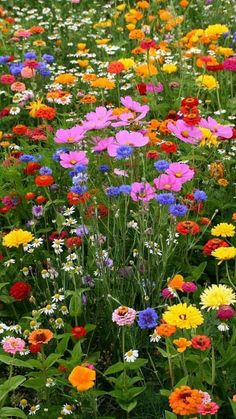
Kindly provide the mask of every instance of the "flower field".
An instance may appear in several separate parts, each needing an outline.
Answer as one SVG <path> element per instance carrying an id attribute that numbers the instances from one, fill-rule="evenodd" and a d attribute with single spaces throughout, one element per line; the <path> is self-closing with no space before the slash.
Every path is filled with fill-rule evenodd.
<path id="1" fill-rule="evenodd" d="M 236 78 L 236 48 L 235 2 L 214 0 L 59 0 L 45 1 L 1 0 L 0 5 L 0 294 L 0 418 L 77 419 L 101 418 L 106 419 L 165 419 L 236 418 L 236 325 L 235 318 L 236 288 L 236 143 Z"/>

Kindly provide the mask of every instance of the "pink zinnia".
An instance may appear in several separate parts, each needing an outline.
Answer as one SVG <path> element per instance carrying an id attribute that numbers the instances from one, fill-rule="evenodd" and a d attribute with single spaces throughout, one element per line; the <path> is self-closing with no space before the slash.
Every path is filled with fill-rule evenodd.
<path id="1" fill-rule="evenodd" d="M 136 316 L 136 312 L 134 309 L 124 306 L 119 306 L 112 314 L 112 321 L 116 323 L 117 325 L 122 326 L 130 326 L 134 323 Z"/>
<path id="2" fill-rule="evenodd" d="M 86 120 L 83 122 L 82 127 L 86 130 L 97 130 L 102 129 L 109 126 L 110 125 L 112 120 L 116 118 L 113 114 L 113 110 L 107 110 L 106 107 L 100 106 L 96 108 L 94 112 L 90 112 L 86 114 Z"/>
<path id="3" fill-rule="evenodd" d="M 159 177 L 154 179 L 154 183 L 156 188 L 159 190 L 164 190 L 178 192 L 180 191 L 182 187 L 182 183 L 178 178 L 171 174 L 161 174 Z"/>
<path id="4" fill-rule="evenodd" d="M 14 75 L 8 74 L 3 74 L 0 78 L 0 82 L 4 84 L 11 84 L 15 82 L 15 79 Z"/>
<path id="5" fill-rule="evenodd" d="M 224 138 L 231 138 L 233 134 L 233 131 L 231 127 L 226 125 L 222 125 L 220 124 L 214 119 L 210 117 L 209 116 L 207 120 L 203 118 L 201 119 L 200 124 L 201 127 L 209 129 L 212 133 L 214 135 Z"/>
<path id="6" fill-rule="evenodd" d="M 84 138 L 84 131 L 81 126 L 75 126 L 69 129 L 61 129 L 57 130 L 55 136 L 54 141 L 57 143 L 77 143 L 82 139 Z"/>
<path id="7" fill-rule="evenodd" d="M 8 337 L 3 338 L 2 343 L 3 350 L 8 353 L 10 353 L 14 355 L 18 352 L 22 352 L 23 351 L 25 346 L 25 342 L 24 340 L 20 338 L 16 338 L 11 336 L 6 336 Z"/>
<path id="8" fill-rule="evenodd" d="M 175 123 L 175 124 L 171 122 L 167 124 L 168 129 L 178 138 L 184 142 L 186 143 L 195 144 L 202 139 L 202 132 L 197 128 L 193 126 L 187 125 L 184 121 L 179 119 Z"/>
<path id="9" fill-rule="evenodd" d="M 223 63 L 223 65 L 224 69 L 230 71 L 235 72 L 236 70 L 236 56 L 232 56 L 234 57 L 227 58 Z"/>
<path id="10" fill-rule="evenodd" d="M 167 170 L 166 171 L 167 174 L 172 175 L 178 179 L 182 184 L 190 180 L 194 177 L 194 170 L 190 169 L 188 164 L 182 163 L 171 163 Z"/>
<path id="11" fill-rule="evenodd" d="M 132 197 L 133 201 L 137 201 L 141 200 L 142 201 L 147 202 L 152 199 L 155 198 L 156 195 L 155 190 L 148 182 L 144 183 L 134 182 L 131 186 L 131 199 Z"/>
<path id="12" fill-rule="evenodd" d="M 206 404 L 201 404 L 198 408 L 198 413 L 199 413 L 204 416 L 209 415 L 213 415 L 217 413 L 219 409 L 219 404 L 218 406 L 215 402 L 211 402 Z"/>
<path id="13" fill-rule="evenodd" d="M 86 165 L 88 164 L 88 160 L 84 151 L 75 151 L 73 152 L 65 153 L 61 153 L 60 156 L 60 165 L 65 168 L 72 168 L 77 164 L 81 164 Z"/>
<path id="14" fill-rule="evenodd" d="M 131 133 L 126 130 L 121 130 L 123 131 L 118 132 L 115 137 L 114 142 L 108 145 L 107 150 L 109 155 L 113 157 L 115 157 L 117 153 L 117 150 L 120 146 L 124 145 L 128 145 L 134 147 L 141 147 L 145 145 L 149 142 L 149 139 L 139 132 L 131 132 Z"/>

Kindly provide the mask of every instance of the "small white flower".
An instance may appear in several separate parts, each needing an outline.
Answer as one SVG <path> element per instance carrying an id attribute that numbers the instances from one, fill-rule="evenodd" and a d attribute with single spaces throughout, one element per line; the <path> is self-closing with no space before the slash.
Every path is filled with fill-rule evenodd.
<path id="1" fill-rule="evenodd" d="M 70 261 L 62 264 L 62 268 L 65 272 L 74 271 L 74 269 L 75 269 L 72 261 Z"/>
<path id="2" fill-rule="evenodd" d="M 65 306 L 62 306 L 59 310 L 61 311 L 63 315 L 67 315 L 69 312 L 67 306 L 63 305 Z"/>
<path id="3" fill-rule="evenodd" d="M 65 226 L 72 226 L 76 224 L 77 224 L 77 220 L 71 217 L 67 219 L 63 224 Z"/>
<path id="4" fill-rule="evenodd" d="M 48 379 L 47 377 L 46 383 L 46 387 L 50 387 L 48 388 L 55 386 L 55 384 L 56 384 L 54 379 L 49 377 Z"/>
<path id="5" fill-rule="evenodd" d="M 64 323 L 62 318 L 57 318 L 55 321 L 55 325 L 56 329 L 60 329 L 64 327 Z"/>
<path id="6" fill-rule="evenodd" d="M 77 253 L 72 253 L 70 254 L 66 257 L 67 262 L 68 261 L 73 261 L 77 259 L 79 257 L 75 254 Z"/>
<path id="7" fill-rule="evenodd" d="M 64 216 L 68 216 L 72 215 L 75 211 L 75 209 L 73 206 L 69 208 L 66 208 L 66 209 L 63 213 Z"/>
<path id="8" fill-rule="evenodd" d="M 73 405 L 72 405 L 67 404 L 63 405 L 63 407 L 61 411 L 61 414 L 65 415 L 69 415 L 73 413 L 74 407 Z"/>
<path id="9" fill-rule="evenodd" d="M 29 411 L 29 415 L 35 415 L 38 410 L 40 409 L 40 405 L 38 404 L 39 405 L 35 405 L 31 406 L 30 410 Z"/>
<path id="10" fill-rule="evenodd" d="M 6 324 L 2 323 L 0 323 L 0 334 L 4 333 L 6 330 L 9 330 L 9 328 Z"/>
<path id="11" fill-rule="evenodd" d="M 125 361 L 130 363 L 135 361 L 138 357 L 139 355 L 138 350 L 129 350 L 129 351 L 125 353 L 124 358 Z"/>
<path id="12" fill-rule="evenodd" d="M 56 308 L 56 304 L 54 302 L 53 304 L 49 304 L 45 307 L 42 309 L 42 313 L 43 312 L 48 315 L 49 315 L 53 314 Z"/>
<path id="13" fill-rule="evenodd" d="M 224 332 L 229 330 L 229 326 L 225 323 L 220 323 L 217 328 L 218 328 L 219 331 Z"/>
<path id="14" fill-rule="evenodd" d="M 15 264 L 15 259 L 10 259 L 4 262 L 4 266 L 8 267 L 13 264 Z"/>
<path id="15" fill-rule="evenodd" d="M 13 325 L 9 327 L 10 332 L 11 331 L 14 331 L 15 333 L 20 334 L 22 333 L 22 329 L 20 325 L 18 324 L 14 325 Z"/>
<path id="16" fill-rule="evenodd" d="M 150 336 L 150 342 L 154 343 L 158 343 L 160 341 L 161 337 L 162 336 L 158 335 L 154 330 L 154 333 L 148 336 Z"/>
<path id="17" fill-rule="evenodd" d="M 18 107 L 15 106 L 11 107 L 11 108 L 9 112 L 10 115 L 15 115 L 19 114 L 21 109 Z"/>
<path id="18" fill-rule="evenodd" d="M 34 248 L 37 248 L 41 246 L 43 242 L 43 239 L 42 238 L 38 238 L 34 240 L 32 244 L 33 249 Z"/>
<path id="19" fill-rule="evenodd" d="M 64 295 L 57 293 L 52 296 L 52 301 L 54 302 L 63 301 L 65 297 L 64 296 Z"/>
<path id="20" fill-rule="evenodd" d="M 50 268 L 49 270 L 48 268 L 48 274 L 49 272 L 50 279 L 54 279 L 58 277 L 59 275 L 59 274 L 54 268 Z"/>

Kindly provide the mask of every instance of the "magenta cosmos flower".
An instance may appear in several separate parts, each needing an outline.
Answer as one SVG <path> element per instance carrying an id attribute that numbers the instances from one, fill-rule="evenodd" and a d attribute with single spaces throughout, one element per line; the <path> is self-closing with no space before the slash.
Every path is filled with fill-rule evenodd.
<path id="1" fill-rule="evenodd" d="M 136 316 L 136 312 L 134 309 L 124 306 L 119 306 L 112 314 L 112 321 L 116 323 L 117 325 L 122 326 L 130 326 L 134 323 Z"/>
<path id="2" fill-rule="evenodd" d="M 210 117 L 209 116 L 207 120 L 203 118 L 201 119 L 200 124 L 201 127 L 209 129 L 212 133 L 213 134 L 219 137 L 226 138 L 231 138 L 233 134 L 233 131 L 231 127 L 226 125 L 222 125 L 220 124 L 214 119 Z"/>
<path id="3" fill-rule="evenodd" d="M 104 107 L 101 106 L 96 108 L 94 112 L 90 112 L 86 114 L 86 120 L 83 122 L 82 127 L 86 130 L 99 130 L 109 126 L 111 123 L 111 121 L 115 119 L 115 117 L 112 110 L 108 110 Z"/>
<path id="4" fill-rule="evenodd" d="M 20 338 L 16 338 L 11 336 L 5 336 L 7 337 L 3 338 L 2 343 L 3 350 L 8 353 L 10 353 L 14 355 L 18 352 L 22 352 L 24 350 L 25 346 L 25 342 L 24 340 Z"/>
<path id="5" fill-rule="evenodd" d="M 54 141 L 57 143 L 77 143 L 82 139 L 84 138 L 84 131 L 82 127 L 80 126 L 75 126 L 69 129 L 61 129 L 57 130 L 55 136 Z"/>
<path id="6" fill-rule="evenodd" d="M 88 160 L 84 151 L 72 151 L 74 152 L 65 153 L 61 153 L 60 156 L 60 165 L 65 168 L 73 168 L 75 165 L 80 164 L 86 165 L 88 164 Z"/>
<path id="7" fill-rule="evenodd" d="M 167 124 L 168 129 L 178 138 L 184 142 L 186 143 L 195 144 L 202 139 L 202 132 L 197 128 L 193 126 L 191 126 L 187 124 L 182 120 L 178 120 L 174 123 L 171 122 Z"/>
<path id="8" fill-rule="evenodd" d="M 194 170 L 190 169 L 188 164 L 182 163 L 171 163 L 166 172 L 168 175 L 172 175 L 178 179 L 182 184 L 190 180 L 194 177 Z"/>
<path id="9" fill-rule="evenodd" d="M 141 147 L 146 145 L 149 141 L 149 139 L 139 132 L 131 132 L 131 133 L 126 130 L 122 130 L 116 134 L 115 138 L 113 142 L 114 143 L 109 144 L 107 148 L 108 154 L 113 157 L 115 157 L 117 153 L 117 149 L 121 146 L 124 145 L 128 145 L 132 147 Z"/>
<path id="10" fill-rule="evenodd" d="M 145 113 L 145 116 L 149 110 L 149 106 L 147 105 L 142 105 L 138 102 L 133 100 L 130 96 L 125 96 L 127 97 L 122 98 L 124 97 L 121 98 L 121 102 L 123 105 L 124 106 L 130 110 L 136 112 Z"/>
<path id="11" fill-rule="evenodd" d="M 154 183 L 156 188 L 159 190 L 165 190 L 177 192 L 181 190 L 182 186 L 182 182 L 176 177 L 172 174 L 161 174 L 159 177 L 154 179 Z"/>
<path id="12" fill-rule="evenodd" d="M 132 197 L 133 201 L 137 201 L 141 200 L 142 201 L 147 202 L 152 199 L 155 198 L 156 195 L 155 190 L 149 183 L 144 183 L 134 182 L 131 186 L 131 199 Z"/>
<path id="13" fill-rule="evenodd" d="M 92 142 L 96 144 L 92 147 L 92 150 L 98 153 L 99 153 L 103 151 L 107 150 L 108 146 L 112 144 L 114 141 L 114 137 L 100 138 L 102 137 L 94 137 Z"/>

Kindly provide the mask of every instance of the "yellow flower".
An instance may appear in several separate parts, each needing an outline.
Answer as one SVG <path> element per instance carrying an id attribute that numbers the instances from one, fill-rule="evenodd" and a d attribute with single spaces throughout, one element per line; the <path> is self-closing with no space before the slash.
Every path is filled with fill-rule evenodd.
<path id="1" fill-rule="evenodd" d="M 102 88 L 110 90 L 114 88 L 115 88 L 115 83 L 107 78 L 105 77 L 100 77 L 102 78 L 97 78 L 97 79 L 91 82 L 92 87 L 97 88 Z"/>
<path id="2" fill-rule="evenodd" d="M 211 90 L 219 87 L 219 83 L 217 81 L 213 76 L 204 74 L 206 75 L 197 76 L 196 83 L 200 85 L 200 86 L 208 89 Z"/>
<path id="3" fill-rule="evenodd" d="M 116 7 L 118 9 L 116 10 L 122 11 L 126 8 L 126 4 L 124 3 L 121 4 Z"/>
<path id="4" fill-rule="evenodd" d="M 212 134 L 212 133 L 209 129 L 201 127 L 199 127 L 200 131 L 202 132 L 203 136 L 199 144 L 201 146 L 216 146 L 216 148 L 219 144 L 218 138 L 217 136 Z"/>
<path id="5" fill-rule="evenodd" d="M 167 64 L 167 63 L 162 66 L 162 71 L 166 73 L 170 74 L 174 73 L 178 71 L 178 69 L 176 65 L 176 64 L 171 63 Z"/>
<path id="6" fill-rule="evenodd" d="M 218 36 L 224 33 L 230 32 L 229 31 L 228 26 L 219 24 L 215 24 L 213 25 L 209 25 L 205 30 L 205 35 L 207 36 L 214 35 L 218 35 Z"/>
<path id="7" fill-rule="evenodd" d="M 213 285 L 208 288 L 202 293 L 200 297 L 202 308 L 207 308 L 208 310 L 213 309 L 217 309 L 222 305 L 230 305 L 236 302 L 236 298 L 235 293 L 234 293 L 232 288 L 228 287 L 225 285 L 220 284 L 220 285 L 213 284 Z"/>
<path id="8" fill-rule="evenodd" d="M 21 229 L 17 230 L 14 230 L 7 234 L 3 237 L 3 245 L 7 247 L 17 247 L 17 248 L 21 245 L 25 245 L 32 241 L 34 238 L 34 236 L 30 233 L 32 232 L 24 231 Z"/>
<path id="9" fill-rule="evenodd" d="M 181 338 L 173 340 L 173 343 L 178 347 L 177 351 L 181 353 L 182 352 L 183 352 L 188 348 L 186 347 L 190 347 L 192 345 L 191 341 L 189 341 L 185 338 Z"/>
<path id="10" fill-rule="evenodd" d="M 34 46 L 42 47 L 46 46 L 46 42 L 42 40 L 38 39 L 40 40 L 35 40 L 33 43 Z"/>
<path id="11" fill-rule="evenodd" d="M 43 99 L 38 99 L 38 100 L 31 102 L 30 103 L 27 107 L 26 105 L 26 109 L 29 109 L 30 110 L 29 115 L 34 118 L 36 117 L 36 115 L 37 111 L 43 107 L 47 105 L 43 105 L 42 100 Z"/>
<path id="12" fill-rule="evenodd" d="M 59 75 L 55 78 L 54 83 L 65 84 L 75 84 L 77 80 L 77 79 L 73 74 L 69 73 L 64 73 Z"/>
<path id="13" fill-rule="evenodd" d="M 77 46 L 78 50 L 82 51 L 86 49 L 86 43 L 78 43 Z"/>
<path id="14" fill-rule="evenodd" d="M 235 227 L 233 224 L 225 223 L 220 223 L 211 229 L 211 234 L 218 237 L 220 236 L 223 237 L 233 237 L 235 234 Z"/>
<path id="15" fill-rule="evenodd" d="M 135 71 L 140 77 L 144 77 L 153 76 L 157 74 L 158 72 L 156 67 L 152 64 L 140 64 L 140 65 L 136 67 Z"/>
<path id="16" fill-rule="evenodd" d="M 226 261 L 236 257 L 236 248 L 234 247 L 220 247 L 216 249 L 210 254 L 213 256 L 218 259 L 222 262 L 222 261 Z"/>
<path id="17" fill-rule="evenodd" d="M 182 329 L 186 329 L 197 328 L 197 326 L 201 325 L 204 321 L 203 317 L 201 313 L 197 308 L 192 305 L 187 306 L 187 304 L 185 303 L 180 303 L 180 304 L 169 306 L 167 310 L 163 315 L 163 319 L 169 324 L 178 327 Z"/>
<path id="18" fill-rule="evenodd" d="M 129 70 L 131 68 L 135 65 L 135 61 L 131 58 L 124 58 L 117 60 L 120 62 L 124 65 L 125 69 L 125 70 Z"/>
<path id="19" fill-rule="evenodd" d="M 77 64 L 78 63 L 80 67 L 87 67 L 89 63 L 89 61 L 87 60 L 79 60 L 81 59 L 77 60 Z"/>
<path id="20" fill-rule="evenodd" d="M 97 45 L 105 45 L 110 42 L 110 39 L 106 38 L 99 40 L 97 40 L 95 41 Z"/>
<path id="21" fill-rule="evenodd" d="M 228 180 L 224 178 L 219 178 L 221 179 L 218 179 L 217 183 L 221 186 L 226 187 L 228 186 L 229 182 Z"/>
<path id="22" fill-rule="evenodd" d="M 226 57 L 229 57 L 234 55 L 234 50 L 232 48 L 218 47 L 216 52 L 220 55 L 222 55 Z"/>

